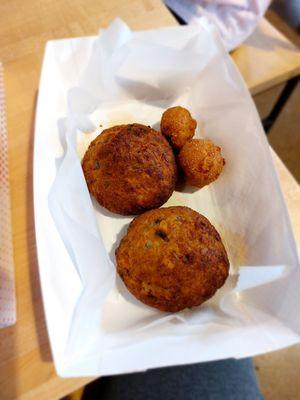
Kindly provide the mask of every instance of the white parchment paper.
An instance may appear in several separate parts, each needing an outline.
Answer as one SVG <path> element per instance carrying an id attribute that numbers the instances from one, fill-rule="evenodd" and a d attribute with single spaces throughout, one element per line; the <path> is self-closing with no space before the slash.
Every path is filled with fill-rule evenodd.
<path id="1" fill-rule="evenodd" d="M 297 290 L 300 280 L 297 256 L 286 210 L 274 170 L 268 145 L 252 100 L 238 72 L 227 54 L 213 25 L 203 18 L 198 26 L 169 28 L 133 33 L 121 20 L 116 20 L 96 38 L 84 38 L 51 42 L 47 45 L 41 81 L 36 126 L 35 153 L 35 204 L 36 228 L 40 273 L 48 328 L 57 372 L 63 376 L 73 376 L 113 374 L 162 366 L 253 355 L 283 347 L 299 341 L 300 321 L 296 306 L 299 302 L 300 294 Z M 197 191 L 189 187 L 178 188 L 165 205 L 186 205 L 204 214 L 219 230 L 230 257 L 231 272 L 226 284 L 213 298 L 200 307 L 174 314 L 163 313 L 142 304 L 129 293 L 115 272 L 114 251 L 132 218 L 112 214 L 98 205 L 89 195 L 81 167 L 81 158 L 90 141 L 105 128 L 120 123 L 138 122 L 157 127 L 163 110 L 175 104 L 187 106 L 198 121 L 197 136 L 207 136 L 220 145 L 227 163 L 221 177 L 209 187 Z M 48 171 L 41 181 L 40 168 Z"/>

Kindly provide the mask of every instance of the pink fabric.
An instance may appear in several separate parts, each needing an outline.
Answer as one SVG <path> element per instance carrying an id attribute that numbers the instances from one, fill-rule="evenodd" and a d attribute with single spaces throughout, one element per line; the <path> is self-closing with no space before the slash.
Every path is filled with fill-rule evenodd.
<path id="1" fill-rule="evenodd" d="M 196 24 L 201 16 L 207 16 L 215 23 L 218 28 L 224 44 L 229 52 L 237 47 L 254 31 L 257 24 L 263 16 L 272 0 L 165 0 L 165 3 L 179 15 L 186 23 Z"/>
<path id="2" fill-rule="evenodd" d="M 11 218 L 9 187 L 8 156 L 7 130 L 6 121 L 5 104 L 4 85 L 2 64 L 0 62 L 0 328 L 2 328 L 13 324 L 16 320 L 16 304 L 15 299 L 14 276 L 13 250 L 12 243 Z"/>

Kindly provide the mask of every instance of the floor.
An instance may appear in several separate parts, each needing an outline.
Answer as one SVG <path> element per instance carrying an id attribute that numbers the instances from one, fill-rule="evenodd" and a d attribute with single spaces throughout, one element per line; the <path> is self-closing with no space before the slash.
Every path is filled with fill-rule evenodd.
<path id="1" fill-rule="evenodd" d="M 271 145 L 287 167 L 298 182 L 300 182 L 300 105 L 300 85 L 299 82 L 290 99 L 269 133 L 269 141 Z"/>
<path id="2" fill-rule="evenodd" d="M 300 366 L 300 344 L 283 350 L 256 357 L 254 361 L 260 386 L 265 400 L 300 400 L 300 382 L 299 378 Z M 284 109 L 273 126 L 268 137 L 271 145 L 297 180 L 300 181 L 300 85 L 299 83 Z M 300 0 L 274 0 L 270 9 L 267 13 L 267 17 L 270 21 L 273 24 L 295 43 L 300 47 Z M 82 391 L 79 391 L 68 398 L 74 400 L 80 399 Z M 262 103 L 265 99 L 261 97 L 258 102 Z M 265 101 L 269 101 L 266 94 Z"/>
<path id="3" fill-rule="evenodd" d="M 299 183 L 300 181 L 300 97 L 300 83 L 299 83 L 285 108 L 272 128 L 269 135 L 269 140 L 271 145 L 275 150 Z M 300 0 L 274 0 L 270 9 L 267 13 L 267 19 L 281 31 L 300 48 Z"/>
<path id="4" fill-rule="evenodd" d="M 300 365 L 300 344 L 286 349 L 254 358 L 258 378 L 262 392 L 266 400 L 300 400 L 300 383 L 299 379 Z M 269 134 L 269 142 L 297 180 L 300 183 L 300 85 L 299 83 L 292 95 L 285 108 L 272 128 Z M 300 47 L 300 0 L 274 0 L 271 8 L 267 13 L 267 19 Z"/>

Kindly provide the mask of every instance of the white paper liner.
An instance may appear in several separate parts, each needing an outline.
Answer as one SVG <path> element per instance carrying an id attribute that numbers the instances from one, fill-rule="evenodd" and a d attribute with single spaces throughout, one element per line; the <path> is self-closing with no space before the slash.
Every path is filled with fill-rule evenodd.
<path id="1" fill-rule="evenodd" d="M 125 24 L 117 20 L 96 39 L 88 38 L 48 43 L 42 76 L 36 130 L 35 163 L 35 194 L 37 237 L 41 277 L 48 327 L 57 370 L 63 376 L 110 374 L 161 366 L 252 355 L 286 346 L 299 341 L 300 319 L 294 304 L 299 304 L 299 272 L 297 255 L 286 210 L 272 162 L 268 145 L 252 100 L 239 74 L 222 45 L 213 25 L 203 18 L 198 26 L 169 28 L 145 32 L 132 33 Z M 116 275 L 114 264 L 114 251 L 131 218 L 111 214 L 90 199 L 79 160 L 95 134 L 88 133 L 101 124 L 101 129 L 122 122 L 140 122 L 156 126 L 163 110 L 174 104 L 186 105 L 199 122 L 198 136 L 207 136 L 220 145 L 227 163 L 220 179 L 205 189 L 196 192 L 188 188 L 175 192 L 166 205 L 187 205 L 208 217 L 217 227 L 228 251 L 232 266 L 230 278 L 216 296 L 200 307 L 174 314 L 163 313 L 144 305 L 133 298 Z M 36 172 L 38 167 L 49 169 L 49 177 L 41 183 Z M 46 145 L 50 155 L 41 155 L 40 150 Z M 57 110 L 48 111 L 50 99 Z M 66 88 L 70 89 L 65 103 L 63 93 Z"/>

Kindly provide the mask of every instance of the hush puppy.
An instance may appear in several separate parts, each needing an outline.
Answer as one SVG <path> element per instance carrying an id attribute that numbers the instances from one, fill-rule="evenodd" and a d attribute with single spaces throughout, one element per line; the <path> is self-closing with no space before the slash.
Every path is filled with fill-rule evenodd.
<path id="1" fill-rule="evenodd" d="M 162 208 L 149 211 L 135 218 L 131 223 L 126 234 L 116 251 L 117 271 L 130 292 L 138 299 L 148 305 L 163 311 L 172 312 L 199 305 L 213 296 L 217 290 L 225 283 L 229 272 L 229 263 L 226 251 L 217 231 L 205 217 L 190 208 L 181 206 Z"/>
<path id="2" fill-rule="evenodd" d="M 162 134 L 142 124 L 133 124 L 116 126 L 105 130 L 91 143 L 82 161 L 82 167 L 89 191 L 104 208 L 116 213 L 126 215 L 139 214 L 147 210 L 158 207 L 165 203 L 174 191 L 176 181 L 177 171 L 174 155 L 171 147 Z"/>
<path id="3" fill-rule="evenodd" d="M 194 135 L 197 124 L 196 120 L 194 120 L 188 110 L 180 106 L 176 106 L 168 109 L 163 113 L 161 120 L 161 126 L 160 124 L 162 134 L 167 137 L 170 142 L 174 148 L 178 149 L 182 148 L 187 141 L 191 139 Z"/>
<path id="4" fill-rule="evenodd" d="M 206 139 L 192 139 L 184 145 L 179 154 L 179 163 L 185 174 L 186 179 L 189 184 L 200 188 L 211 183 L 217 179 L 221 173 L 225 164 L 225 161 L 221 154 L 221 149 L 211 141 Z"/>

